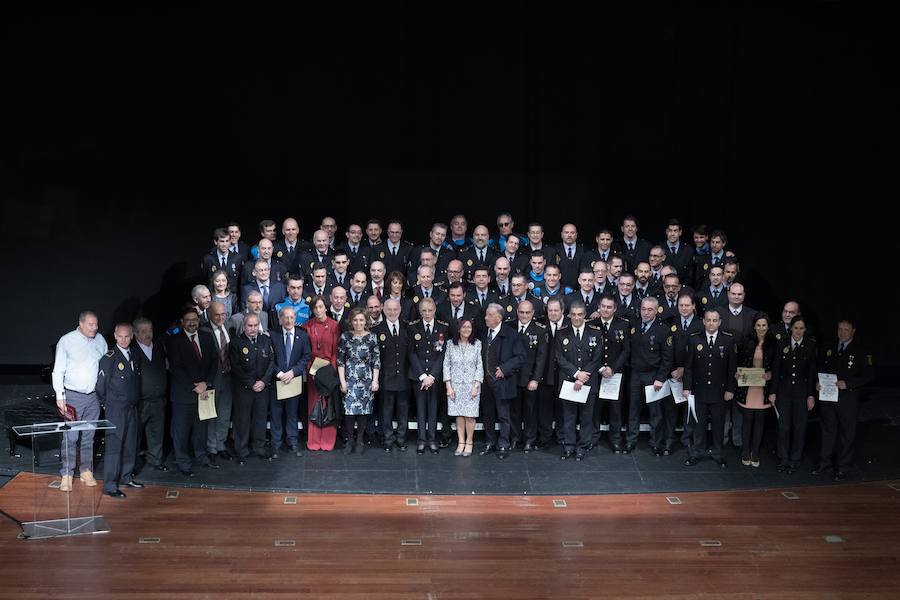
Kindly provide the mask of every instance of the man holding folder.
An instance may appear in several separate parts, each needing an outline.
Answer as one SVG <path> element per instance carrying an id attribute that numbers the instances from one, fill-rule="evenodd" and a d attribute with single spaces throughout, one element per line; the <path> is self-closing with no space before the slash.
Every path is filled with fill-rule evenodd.
<path id="1" fill-rule="evenodd" d="M 299 399 L 302 392 L 302 381 L 308 366 L 311 354 L 309 338 L 305 331 L 296 326 L 296 310 L 290 306 L 285 306 L 280 309 L 278 316 L 281 327 L 271 333 L 273 347 L 275 356 L 276 386 L 275 392 L 270 399 L 271 426 L 273 458 L 277 458 L 277 452 L 284 440 L 296 456 L 302 456 L 298 438 L 298 415 Z"/>

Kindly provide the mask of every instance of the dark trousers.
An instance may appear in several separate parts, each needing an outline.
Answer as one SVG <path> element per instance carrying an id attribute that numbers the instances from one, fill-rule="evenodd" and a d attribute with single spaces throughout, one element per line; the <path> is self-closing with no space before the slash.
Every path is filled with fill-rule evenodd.
<path id="1" fill-rule="evenodd" d="M 115 428 L 106 431 L 105 453 L 104 460 L 104 483 L 103 488 L 105 492 L 116 492 L 119 484 L 131 481 L 137 453 L 137 433 L 138 427 L 137 406 L 131 403 L 123 404 L 112 401 L 107 403 L 105 410 L 105 417 L 114 424 Z"/>
<path id="2" fill-rule="evenodd" d="M 778 429 L 778 455 L 780 462 L 794 468 L 799 467 L 804 447 L 808 413 L 806 396 L 793 397 L 787 394 L 777 394 L 776 399 L 776 405 L 779 414 Z"/>
<path id="3" fill-rule="evenodd" d="M 593 425 L 593 433 L 592 442 L 595 446 L 600 442 L 602 418 L 604 410 L 608 411 L 609 434 L 609 443 L 614 448 L 622 446 L 622 437 L 621 400 L 615 400 L 615 401 L 598 398 L 595 403 Z"/>
<path id="4" fill-rule="evenodd" d="M 566 452 L 575 451 L 577 445 L 577 452 L 582 454 L 587 452 L 593 436 L 593 429 L 594 407 L 596 400 L 592 393 L 585 404 L 563 400 L 563 423 L 562 427 L 563 437 L 562 444 Z M 576 421 L 580 426 L 576 438 Z"/>
<path id="5" fill-rule="evenodd" d="M 671 395 L 648 405 L 650 416 L 650 443 L 651 447 L 671 450 L 674 444 L 676 411 L 673 397 Z"/>
<path id="6" fill-rule="evenodd" d="M 146 463 L 155 466 L 163 464 L 164 452 L 163 445 L 164 441 L 166 400 L 164 396 L 143 398 L 140 408 L 140 427 L 138 431 L 138 447 L 140 447 L 140 438 L 145 439 L 146 447 L 144 454 Z"/>
<path id="7" fill-rule="evenodd" d="M 395 441 L 404 442 L 406 438 L 408 423 L 409 401 L 409 390 L 401 391 L 385 391 L 381 392 L 382 403 L 381 422 L 381 426 L 383 434 L 383 443 L 386 445 Z M 397 428 L 395 433 L 393 426 L 394 418 L 397 422 Z"/>
<path id="8" fill-rule="evenodd" d="M 730 439 L 731 443 L 737 446 L 742 445 L 743 435 L 742 431 L 743 427 L 743 412 L 737 403 L 731 402 L 726 403 L 725 424 L 725 438 Z"/>
<path id="9" fill-rule="evenodd" d="M 693 433 L 696 422 L 690 414 L 690 411 L 688 402 L 684 402 L 679 405 L 683 407 L 683 429 L 681 439 L 682 444 L 689 449 L 693 444 Z"/>
<path id="10" fill-rule="evenodd" d="M 525 387 L 520 387 L 516 398 L 512 400 L 510 413 L 511 421 L 511 443 L 516 444 L 523 442 L 527 445 L 534 445 L 538 438 L 540 394 L 539 389 L 531 392 Z"/>
<path id="11" fill-rule="evenodd" d="M 365 437 L 371 442 L 377 442 L 383 435 L 381 424 L 383 399 L 384 391 L 379 391 L 374 394 L 372 412 L 366 420 L 365 433 Z"/>
<path id="12" fill-rule="evenodd" d="M 432 444 L 436 443 L 437 406 L 438 404 L 438 383 L 436 383 L 426 390 L 422 390 L 418 384 L 415 388 L 417 429 L 417 440 L 420 445 L 427 443 Z"/>
<path id="13" fill-rule="evenodd" d="M 709 419 L 712 424 L 712 433 L 713 445 L 712 458 L 717 461 L 721 461 L 723 456 L 724 430 L 724 413 L 725 409 L 724 402 L 716 402 L 712 403 L 696 402 L 695 407 L 697 422 L 694 427 L 694 440 L 689 454 L 694 458 L 701 458 L 707 455 L 707 424 Z"/>
<path id="14" fill-rule="evenodd" d="M 834 463 L 838 470 L 845 471 L 849 468 L 853 461 L 859 401 L 859 395 L 854 392 L 840 391 L 838 403 L 826 402 L 820 402 L 820 422 L 822 433 L 822 446 L 820 456 L 820 464 L 829 466 Z"/>
<path id="15" fill-rule="evenodd" d="M 487 443 L 502 449 L 509 449 L 511 441 L 511 418 L 510 411 L 512 398 L 497 398 L 489 384 L 482 387 L 481 404 L 481 414 Z M 499 423 L 499 437 L 496 429 L 497 423 Z"/>
<path id="16" fill-rule="evenodd" d="M 558 397 L 557 387 L 554 385 L 546 385 L 542 383 L 539 385 L 538 394 L 538 423 L 537 442 L 542 445 L 551 445 L 554 441 L 553 423 L 556 416 L 557 405 L 560 401 Z M 558 419 L 556 423 L 561 424 L 561 406 Z"/>
<path id="17" fill-rule="evenodd" d="M 233 380 L 230 373 L 218 373 L 214 383 L 216 392 L 215 401 L 217 417 L 207 422 L 207 451 L 211 454 L 226 450 L 226 442 L 231 422 L 233 395 Z"/>
<path id="18" fill-rule="evenodd" d="M 641 414 L 645 401 L 645 396 L 644 387 L 653 383 L 655 372 L 640 372 L 632 371 L 630 375 L 629 386 L 628 423 L 626 438 L 627 447 L 632 447 L 636 446 L 640 432 Z"/>
<path id="19" fill-rule="evenodd" d="M 267 410 L 269 401 L 269 388 L 259 392 L 255 392 L 240 385 L 235 385 L 235 391 L 232 415 L 233 423 L 233 435 L 236 455 L 240 458 L 245 458 L 249 456 L 251 443 L 254 452 L 259 455 L 264 454 Z"/>
<path id="20" fill-rule="evenodd" d="M 171 432 L 177 465 L 182 472 L 191 472 L 193 456 L 202 461 L 207 460 L 206 455 L 207 422 L 199 419 L 197 402 L 193 403 L 172 403 L 172 409 Z"/>
<path id="21" fill-rule="evenodd" d="M 742 413 L 742 460 L 758 459 L 760 455 L 760 449 L 763 437 L 765 421 L 767 409 L 751 409 L 742 407 L 736 405 L 738 410 Z"/>
<path id="22" fill-rule="evenodd" d="M 277 395 L 273 393 L 269 409 L 271 416 L 270 422 L 272 438 L 272 446 L 275 451 L 285 442 L 290 447 L 298 446 L 298 415 L 300 395 L 278 401 Z"/>
<path id="23" fill-rule="evenodd" d="M 452 440 L 453 435 L 453 431 L 451 427 L 451 421 L 448 410 L 448 399 L 447 399 L 445 386 L 441 385 L 438 394 L 438 422 L 440 423 L 441 427 L 439 435 L 440 439 L 448 442 Z M 440 384 L 436 383 L 436 387 Z"/>

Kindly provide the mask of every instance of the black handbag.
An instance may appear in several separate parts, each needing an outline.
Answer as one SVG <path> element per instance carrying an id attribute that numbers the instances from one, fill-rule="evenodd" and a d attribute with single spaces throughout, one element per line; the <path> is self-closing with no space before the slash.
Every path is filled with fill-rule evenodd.
<path id="1" fill-rule="evenodd" d="M 319 428 L 334 424 L 337 418 L 335 404 L 333 395 L 326 398 L 321 398 L 315 404 L 308 420 Z"/>

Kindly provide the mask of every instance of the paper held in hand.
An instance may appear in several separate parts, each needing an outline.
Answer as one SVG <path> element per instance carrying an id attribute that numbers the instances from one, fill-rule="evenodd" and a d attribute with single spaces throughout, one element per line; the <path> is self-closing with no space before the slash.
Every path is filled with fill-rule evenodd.
<path id="1" fill-rule="evenodd" d="M 683 385 L 681 381 L 673 379 L 669 379 L 668 381 L 672 395 L 676 404 L 680 404 L 685 402 L 688 400 L 683 395 Z"/>
<path id="2" fill-rule="evenodd" d="M 765 370 L 761 368 L 755 368 L 737 367 L 737 381 L 739 387 L 763 387 L 766 385 L 765 376 Z"/>
<path id="3" fill-rule="evenodd" d="M 215 390 L 210 389 L 204 394 L 198 394 L 198 410 L 199 420 L 206 420 L 216 418 L 217 414 L 215 404 Z"/>
<path id="4" fill-rule="evenodd" d="M 654 389 L 653 385 L 644 386 L 646 402 L 649 403 L 655 402 L 668 396 L 671 392 L 671 387 L 668 379 L 666 380 L 658 391 Z"/>
<path id="5" fill-rule="evenodd" d="M 820 386 L 819 396 L 819 400 L 825 402 L 838 402 L 839 394 L 839 390 L 837 387 L 837 374 L 822 373 L 818 373 L 818 378 Z"/>
<path id="6" fill-rule="evenodd" d="M 587 402 L 591 388 L 590 386 L 584 385 L 577 392 L 574 388 L 574 382 L 564 381 L 561 388 L 560 397 L 561 399 L 583 404 Z"/>
<path id="7" fill-rule="evenodd" d="M 622 376 L 622 373 L 614 373 L 610 378 L 601 378 L 600 381 L 599 398 L 609 400 L 619 400 Z"/>
<path id="8" fill-rule="evenodd" d="M 327 366 L 331 364 L 329 361 L 319 357 L 315 357 L 313 361 L 310 368 L 310 375 L 315 376 L 318 369 L 324 366 Z"/>
<path id="9" fill-rule="evenodd" d="M 297 396 L 299 396 L 302 392 L 302 377 L 295 376 L 290 383 L 286 384 L 281 381 L 276 379 L 276 396 L 277 400 L 283 400 Z"/>

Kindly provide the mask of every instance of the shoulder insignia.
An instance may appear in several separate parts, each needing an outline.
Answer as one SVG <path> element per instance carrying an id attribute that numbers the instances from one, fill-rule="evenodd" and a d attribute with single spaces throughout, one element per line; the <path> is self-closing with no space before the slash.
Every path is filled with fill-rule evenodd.
<path id="1" fill-rule="evenodd" d="M 442 321 L 438 319 L 435 319 L 435 323 L 436 322 L 445 326 L 448 326 L 449 328 L 449 324 L 446 322 Z"/>
<path id="2" fill-rule="evenodd" d="M 211 271 L 214 272 L 215 272 L 217 267 L 214 265 L 211 266 Z"/>
<path id="3" fill-rule="evenodd" d="M 110 357 L 112 357 L 114 354 L 114 350 L 110 350 L 105 356 Z"/>
<path id="4" fill-rule="evenodd" d="M 634 335 L 636 330 L 633 326 L 630 331 L 631 335 Z"/>
<path id="5" fill-rule="evenodd" d="M 870 366 L 873 366 L 873 356 L 871 355 L 867 355 L 867 361 Z"/>
<path id="6" fill-rule="evenodd" d="M 667 340 L 666 341 L 667 345 L 671 347 L 673 343 L 672 338 L 672 336 L 667 336 Z"/>
<path id="7" fill-rule="evenodd" d="M 602 327 L 590 324 L 587 324 L 587 326 L 591 329 L 599 331 L 602 331 Z"/>
<path id="8" fill-rule="evenodd" d="M 414 296 L 413 298 L 413 302 L 416 303 L 420 302 L 419 301 L 419 297 L 418 296 Z"/>
<path id="9" fill-rule="evenodd" d="M 547 326 L 546 325 L 536 321 L 534 321 L 532 322 L 540 328 L 545 329 L 546 329 Z"/>
<path id="10" fill-rule="evenodd" d="M 663 309 L 664 310 L 662 306 L 659 306 L 658 308 L 658 312 L 659 314 L 663 313 Z"/>
<path id="11" fill-rule="evenodd" d="M 706 298 L 705 296 L 701 298 L 701 303 L 705 305 L 708 301 L 707 296 Z"/>
<path id="12" fill-rule="evenodd" d="M 560 264 L 561 260 L 561 258 L 559 254 L 557 254 L 556 259 L 556 263 L 559 264 Z"/>
<path id="13" fill-rule="evenodd" d="M 700 336 L 701 334 L 701 332 L 693 332 L 695 333 L 691 333 L 690 336 L 692 338 L 696 336 Z"/>
<path id="14" fill-rule="evenodd" d="M 733 337 L 733 335 L 731 332 L 723 330 L 720 330 L 719 333 L 731 337 Z"/>
<path id="15" fill-rule="evenodd" d="M 672 325 L 671 328 L 672 333 L 677 332 L 677 327 L 676 325 Z"/>
<path id="16" fill-rule="evenodd" d="M 421 319 L 417 319 L 415 320 L 411 321 L 410 320 L 409 325 L 413 325 L 417 324 L 421 322 Z"/>

